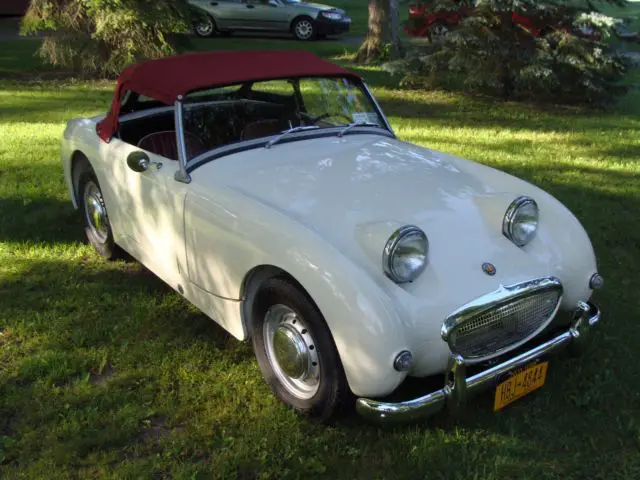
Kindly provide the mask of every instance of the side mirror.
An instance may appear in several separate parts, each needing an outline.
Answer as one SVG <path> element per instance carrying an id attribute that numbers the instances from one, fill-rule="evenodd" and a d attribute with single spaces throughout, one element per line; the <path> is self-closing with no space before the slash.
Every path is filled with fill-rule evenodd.
<path id="1" fill-rule="evenodd" d="M 127 164 L 132 171 L 139 173 L 141 173 L 149 169 L 151 163 L 148 156 L 145 152 L 139 151 L 134 151 L 128 155 L 127 160 Z"/>
<path id="2" fill-rule="evenodd" d="M 278 7 L 279 5 L 277 1 L 275 0 L 270 0 L 268 1 L 268 5 L 269 5 L 273 7 Z"/>

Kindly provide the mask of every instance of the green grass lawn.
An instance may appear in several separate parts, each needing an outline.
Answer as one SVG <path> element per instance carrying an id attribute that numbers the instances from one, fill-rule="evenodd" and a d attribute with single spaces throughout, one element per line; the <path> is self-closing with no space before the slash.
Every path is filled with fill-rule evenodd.
<path id="1" fill-rule="evenodd" d="M 574 211 L 591 235 L 607 285 L 597 298 L 605 317 L 584 358 L 561 357 L 552 361 L 546 387 L 498 413 L 493 413 L 491 392 L 474 400 L 463 418 L 435 417 L 427 422 L 394 429 L 379 429 L 352 415 L 327 428 L 303 421 L 275 400 L 261 378 L 249 345 L 237 342 L 137 263 L 105 263 L 83 243 L 80 215 L 73 211 L 63 184 L 58 143 L 67 119 L 106 111 L 114 83 L 37 79 L 37 64 L 30 56 L 37 45 L 31 41 L 0 42 L 0 107 L 0 478 L 321 478 L 577 478 L 640 478 L 640 366 L 637 361 L 637 346 L 640 342 L 639 266 L 640 262 L 640 98 L 636 90 L 606 113 L 569 108 L 546 108 L 436 92 L 403 91 L 394 86 L 395 81 L 376 69 L 358 69 L 372 85 L 400 138 L 500 168 L 547 189 Z M 355 47 L 320 41 L 312 47 L 324 55 L 338 55 Z M 252 48 L 289 48 L 288 40 L 258 40 Z M 225 48 L 248 46 L 230 39 Z M 220 39 L 199 45 L 203 50 Z"/>

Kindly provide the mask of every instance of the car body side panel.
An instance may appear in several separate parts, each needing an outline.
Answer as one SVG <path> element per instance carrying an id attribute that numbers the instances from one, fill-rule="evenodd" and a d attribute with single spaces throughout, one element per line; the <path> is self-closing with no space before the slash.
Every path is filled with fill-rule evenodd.
<path id="1" fill-rule="evenodd" d="M 121 201 L 125 186 L 118 183 L 113 173 L 112 163 L 120 150 L 129 150 L 134 147 L 125 145 L 114 146 L 101 141 L 95 132 L 96 124 L 103 116 L 90 119 L 79 119 L 70 121 L 64 133 L 61 148 L 61 158 L 65 181 L 74 207 L 79 208 L 72 176 L 72 160 L 74 152 L 80 152 L 88 159 L 98 178 L 112 226 L 113 233 L 116 243 L 151 270 L 164 281 L 201 309 L 207 315 L 220 324 L 240 340 L 246 338 L 241 315 L 241 302 L 237 299 L 230 299 L 217 296 L 196 287 L 186 279 L 186 254 L 183 237 L 184 219 L 183 215 L 185 194 L 189 185 L 171 180 L 162 208 L 156 201 L 152 202 L 153 206 L 139 204 L 131 205 L 131 201 Z M 157 245 L 153 239 L 145 245 L 134 239 L 134 233 L 127 228 L 125 223 L 133 221 L 129 214 L 132 208 L 147 209 L 152 217 L 161 220 L 162 231 Z M 165 168 L 171 177 L 177 168 L 174 161 L 162 160 Z"/>
<path id="2" fill-rule="evenodd" d="M 243 15 L 243 26 L 252 29 L 276 31 L 287 32 L 289 29 L 291 9 L 284 6 L 274 6 L 254 0 L 247 0 L 247 4 Z M 250 6 L 253 8 L 246 8 Z"/>
<path id="3" fill-rule="evenodd" d="M 242 320 L 240 294 L 245 275 L 256 265 L 272 265 L 285 270 L 303 285 L 327 320 L 342 360 L 350 387 L 356 395 L 380 396 L 392 392 L 407 375 L 392 370 L 393 357 L 407 345 L 400 317 L 387 296 L 383 295 L 370 278 L 312 232 L 292 224 L 290 220 L 249 199 L 230 191 L 213 195 L 217 190 L 206 184 L 199 189 L 195 175 L 190 190 L 193 194 L 187 195 L 185 221 L 187 240 L 186 258 L 177 253 L 176 261 L 182 266 L 179 277 L 169 277 L 158 271 L 153 271 L 176 290 L 181 286 L 185 297 L 240 340 L 246 338 L 248 333 Z M 106 206 L 110 216 L 124 218 L 109 172 L 105 168 L 108 144 L 99 140 L 95 132 L 96 119 L 74 121 L 69 127 L 63 143 L 63 167 L 71 193 L 71 154 L 77 149 L 88 157 L 103 188 Z M 191 282 L 185 278 L 186 266 L 189 260 L 198 267 L 199 282 Z M 127 238 L 114 228 L 115 241 L 136 257 Z M 274 239 L 267 246 L 266 237 L 272 234 Z M 286 231 L 286 241 L 278 235 Z M 260 245 L 259 238 L 266 241 Z"/>
<path id="4" fill-rule="evenodd" d="M 245 2 L 238 0 L 190 0 L 191 4 L 197 8 L 210 14 L 215 21 L 219 30 L 258 30 L 286 32 L 290 31 L 292 21 L 299 16 L 307 16 L 313 19 L 317 18 L 320 11 L 334 9 L 326 5 L 309 3 L 287 4 L 282 3 L 277 6 L 268 5 L 256 0 L 249 0 Z"/>
<path id="5" fill-rule="evenodd" d="M 339 140 L 330 138 L 301 141 L 229 155 L 197 168 L 192 174 L 193 195 L 187 199 L 187 243 L 189 251 L 198 252 L 199 259 L 188 259 L 190 279 L 206 290 L 224 297 L 238 298 L 239 278 L 243 269 L 282 257 L 276 265 L 292 273 L 300 257 L 322 269 L 339 257 L 341 265 L 332 276 L 353 276 L 352 283 L 360 283 L 363 277 L 371 286 L 370 294 L 390 299 L 405 334 L 405 345 L 415 353 L 416 363 L 411 375 L 422 376 L 442 372 L 446 367 L 450 350 L 440 337 L 441 322 L 452 312 L 472 300 L 506 286 L 541 277 L 556 276 L 565 286 L 561 314 L 567 316 L 579 300 L 590 299 L 589 278 L 596 270 L 595 257 L 589 239 L 577 219 L 553 197 L 534 186 L 497 170 L 409 144 L 373 135 L 353 135 Z M 393 229 L 413 223 L 424 229 L 430 239 L 429 266 L 415 282 L 397 286 L 382 273 L 381 252 Z M 520 249 L 502 235 L 502 218 L 512 200 L 523 193 L 536 199 L 542 212 L 538 235 L 530 245 Z M 314 270 L 308 267 L 297 280 L 304 286 L 316 280 Z M 384 337 L 370 336 L 365 341 L 383 355 Z M 493 262 L 498 270 L 495 276 L 486 276 L 481 267 L 484 262 Z M 327 316 L 326 308 L 319 304 L 331 327 L 341 328 L 341 320 Z M 247 224 L 247 212 L 257 211 L 262 213 Z M 320 244 L 324 253 L 310 256 Z M 356 330 L 367 329 L 366 320 Z"/>
<path id="6" fill-rule="evenodd" d="M 199 0 L 190 2 L 208 13 L 214 18 L 217 27 L 222 30 L 235 28 L 243 24 L 242 16 L 246 8 L 246 6 L 242 4 L 241 0 L 217 0 L 213 1 L 207 0 Z"/>
<path id="7" fill-rule="evenodd" d="M 405 328 L 389 297 L 383 293 L 368 275 L 312 231 L 252 199 L 220 186 L 199 184 L 195 173 L 192 182 L 193 189 L 187 198 L 185 209 L 185 224 L 188 264 L 190 278 L 197 288 L 226 297 L 235 298 L 239 297 L 245 275 L 255 266 L 272 265 L 289 273 L 305 288 L 327 321 L 341 358 L 350 387 L 358 395 L 384 395 L 394 390 L 406 376 L 392 369 L 393 357 L 406 347 Z"/>

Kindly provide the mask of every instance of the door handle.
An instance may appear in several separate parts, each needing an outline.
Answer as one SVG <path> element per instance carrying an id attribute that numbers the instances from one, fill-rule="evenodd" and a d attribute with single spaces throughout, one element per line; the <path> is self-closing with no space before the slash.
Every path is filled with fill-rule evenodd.
<path id="1" fill-rule="evenodd" d="M 247 3 L 246 8 L 251 9 L 252 9 L 256 7 L 253 5 L 248 4 Z"/>
<path id="2" fill-rule="evenodd" d="M 211 4 L 209 5 L 216 6 L 218 5 L 218 2 L 213 1 L 209 3 Z"/>

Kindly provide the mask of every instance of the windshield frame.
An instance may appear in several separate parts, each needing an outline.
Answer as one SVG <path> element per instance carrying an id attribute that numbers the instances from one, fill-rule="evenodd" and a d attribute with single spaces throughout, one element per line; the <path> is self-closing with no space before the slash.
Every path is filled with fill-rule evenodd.
<path id="1" fill-rule="evenodd" d="M 255 139 L 243 140 L 211 149 L 191 159 L 186 159 L 186 150 L 181 147 L 184 143 L 184 127 L 183 122 L 184 98 L 179 98 L 175 105 L 176 127 L 178 139 L 178 152 L 180 169 L 176 176 L 176 180 L 186 183 L 190 182 L 190 173 L 201 166 L 219 158 L 240 152 L 264 147 L 280 133 Z M 323 75 L 319 76 L 289 77 L 268 79 L 264 81 L 279 80 L 300 80 L 306 78 L 348 78 L 355 84 L 370 103 L 381 120 L 383 124 L 376 127 L 368 125 L 355 126 L 349 130 L 348 134 L 378 134 L 390 138 L 397 138 L 379 104 L 364 81 L 351 76 L 347 77 L 342 75 L 330 76 Z M 286 143 L 310 139 L 335 136 L 345 128 L 345 124 L 304 131 L 292 132 L 276 144 L 273 148 Z"/>

